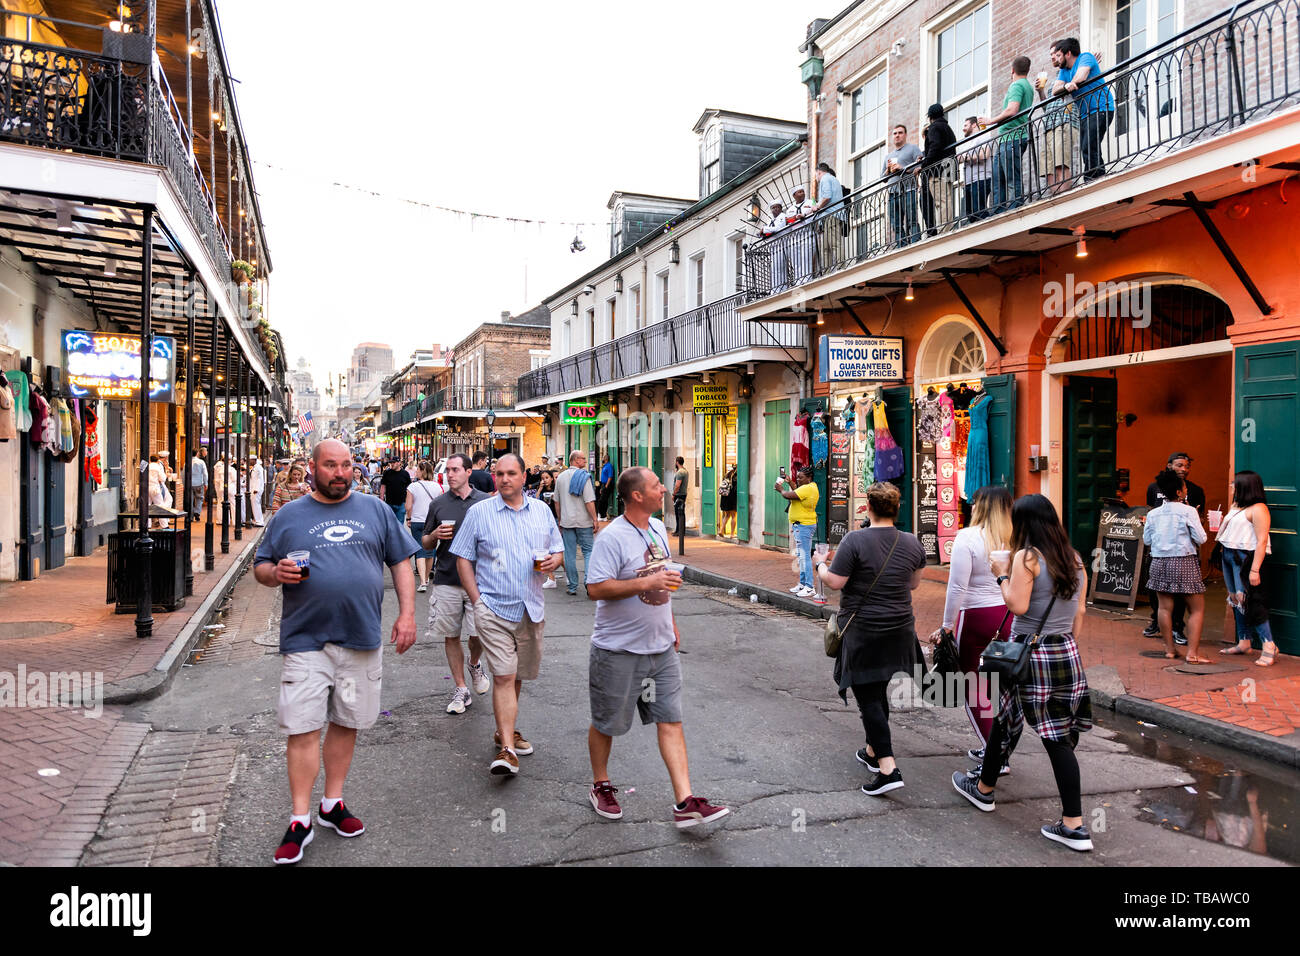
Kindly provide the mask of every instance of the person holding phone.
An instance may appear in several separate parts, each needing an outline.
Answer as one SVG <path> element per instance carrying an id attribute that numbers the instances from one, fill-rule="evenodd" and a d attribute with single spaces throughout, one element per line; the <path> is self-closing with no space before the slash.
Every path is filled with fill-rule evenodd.
<path id="1" fill-rule="evenodd" d="M 776 490 L 790 502 L 789 515 L 799 568 L 799 582 L 788 590 L 796 596 L 810 598 L 816 594 L 813 585 L 812 546 L 817 527 L 817 515 L 816 510 L 819 499 L 819 490 L 813 479 L 813 470 L 807 467 L 801 468 L 796 475 L 796 486 L 792 487 L 784 475 L 785 470 L 782 466 L 782 477 L 776 484 Z"/>

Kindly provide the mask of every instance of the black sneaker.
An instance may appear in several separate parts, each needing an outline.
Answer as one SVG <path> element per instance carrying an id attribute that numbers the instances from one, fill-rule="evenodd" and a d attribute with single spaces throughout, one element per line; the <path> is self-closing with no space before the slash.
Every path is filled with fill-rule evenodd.
<path id="1" fill-rule="evenodd" d="M 959 770 L 952 775 L 952 783 L 955 790 L 973 804 L 976 808 L 986 812 L 993 811 L 995 807 L 994 795 L 980 792 L 976 780 L 972 780 Z"/>
<path id="2" fill-rule="evenodd" d="M 968 777 L 973 780 L 978 779 L 982 773 L 982 762 L 972 769 L 966 772 Z M 1003 764 L 999 771 L 999 776 L 1005 776 L 1010 774 L 1009 762 Z"/>
<path id="3" fill-rule="evenodd" d="M 1173 635 L 1173 641 L 1176 645 L 1183 646 L 1188 645 L 1188 640 L 1184 634 L 1180 631 L 1175 631 Z"/>
<path id="4" fill-rule="evenodd" d="M 1043 826 L 1040 831 L 1042 835 L 1049 839 L 1067 846 L 1076 851 L 1090 851 L 1094 848 L 1086 824 L 1074 829 L 1065 826 L 1063 822 L 1058 820 L 1055 824 Z"/>
<path id="5" fill-rule="evenodd" d="M 865 747 L 857 750 L 855 754 L 857 761 L 867 767 L 870 772 L 874 774 L 879 773 L 879 769 L 876 757 L 868 755 Z"/>
<path id="6" fill-rule="evenodd" d="M 985 753 L 985 748 L 981 748 L 977 749 L 970 749 L 966 752 L 969 759 L 978 763 L 982 763 Z"/>
<path id="7" fill-rule="evenodd" d="M 310 825 L 304 825 L 299 822 L 292 822 L 274 856 L 274 864 L 291 864 L 299 862 L 303 856 L 303 848 L 312 842 L 314 835 L 314 828 Z"/>
<path id="8" fill-rule="evenodd" d="M 1146 638 L 1156 638 L 1160 636 L 1160 630 L 1158 624 L 1154 623 L 1150 623 L 1143 629 L 1142 636 Z"/>
<path id="9" fill-rule="evenodd" d="M 860 788 L 862 793 L 873 796 L 879 796 L 894 790 L 905 787 L 901 772 L 896 766 L 894 771 L 887 775 L 878 772 L 865 784 Z"/>

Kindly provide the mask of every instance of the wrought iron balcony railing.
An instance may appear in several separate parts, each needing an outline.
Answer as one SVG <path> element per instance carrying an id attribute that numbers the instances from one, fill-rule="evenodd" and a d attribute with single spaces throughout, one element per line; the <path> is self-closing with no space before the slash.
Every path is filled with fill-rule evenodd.
<path id="1" fill-rule="evenodd" d="M 485 411 L 489 409 L 509 409 L 514 407 L 517 396 L 516 386 L 448 386 L 436 392 L 426 400 L 427 408 L 423 414 L 436 414 L 448 411 Z"/>
<path id="2" fill-rule="evenodd" d="M 749 348 L 767 347 L 806 348 L 806 328 L 800 324 L 743 322 L 737 313 L 744 294 L 738 294 L 695 309 L 552 363 L 521 377 L 519 381 L 519 399 L 524 401 L 592 389 L 648 372 L 669 370 L 684 363 Z"/>
<path id="3" fill-rule="evenodd" d="M 957 143 L 953 155 L 903 170 L 858 190 L 816 215 L 748 245 L 745 251 L 746 300 L 753 301 L 929 238 L 970 229 L 988 219 L 1014 214 L 1024 206 L 1176 152 L 1300 102 L 1300 0 L 1273 0 L 1238 4 L 1101 75 L 1098 84 L 1040 102 L 1030 110 Z"/>

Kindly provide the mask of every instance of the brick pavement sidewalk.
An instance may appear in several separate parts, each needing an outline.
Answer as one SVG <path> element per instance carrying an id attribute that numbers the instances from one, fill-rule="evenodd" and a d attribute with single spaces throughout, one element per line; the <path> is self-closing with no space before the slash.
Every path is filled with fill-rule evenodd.
<path id="1" fill-rule="evenodd" d="M 100 819 L 149 729 L 123 720 L 123 708 L 103 705 L 103 687 L 134 679 L 156 682 L 160 675 L 156 668 L 214 589 L 255 546 L 258 537 L 248 530 L 227 555 L 217 554 L 214 571 L 195 574 L 194 592 L 180 611 L 155 614 L 153 638 L 136 639 L 133 614 L 116 615 L 104 599 L 108 557 L 104 549 L 89 557 L 70 559 L 65 567 L 44 573 L 37 580 L 0 585 L 0 679 L 16 692 L 20 672 L 27 681 L 20 700 L 9 699 L 0 709 L 0 862 L 34 865 L 75 863 L 98 827 Z M 48 699 L 57 695 L 57 675 L 88 675 L 77 683 L 81 706 L 59 706 Z M 203 525 L 194 525 L 194 540 L 202 543 Z M 38 698 L 34 690 L 55 687 Z"/>
<path id="2" fill-rule="evenodd" d="M 1240 657 L 1218 657 L 1225 625 L 1215 615 L 1213 593 L 1207 603 L 1207 623 L 1202 643 L 1202 655 L 1216 660 L 1214 665 L 1194 669 L 1163 659 L 1163 654 L 1145 656 L 1164 649 L 1159 641 L 1141 637 L 1150 612 L 1140 604 L 1134 612 L 1089 608 L 1080 652 L 1087 670 L 1101 666 L 1113 668 L 1128 695 L 1229 725 L 1280 738 L 1300 746 L 1300 658 L 1281 654 L 1270 669 L 1252 665 L 1258 654 Z M 721 577 L 751 584 L 782 595 L 797 579 L 788 553 L 742 546 L 712 539 L 687 537 L 683 563 Z M 926 568 L 925 579 L 914 595 L 918 631 L 927 632 L 940 625 L 947 581 L 946 569 Z M 799 600 L 815 616 L 820 610 L 811 601 Z"/>

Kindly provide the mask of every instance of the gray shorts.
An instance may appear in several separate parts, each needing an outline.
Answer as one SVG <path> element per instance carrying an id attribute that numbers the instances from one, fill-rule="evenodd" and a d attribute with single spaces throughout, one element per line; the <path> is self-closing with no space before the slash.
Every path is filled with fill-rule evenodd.
<path id="1" fill-rule="evenodd" d="M 382 671 L 382 647 L 371 650 L 356 650 L 327 642 L 322 650 L 282 654 L 282 670 L 277 711 L 279 729 L 283 734 L 294 735 L 318 731 L 328 722 L 355 729 L 367 729 L 376 723 L 379 712 Z"/>
<path id="2" fill-rule="evenodd" d="M 592 645 L 589 659 L 589 687 L 592 724 L 597 731 L 608 736 L 619 736 L 630 730 L 634 711 L 639 712 L 643 724 L 681 722 L 681 669 L 677 651 L 673 648 L 657 654 L 647 655 L 601 649 Z"/>

